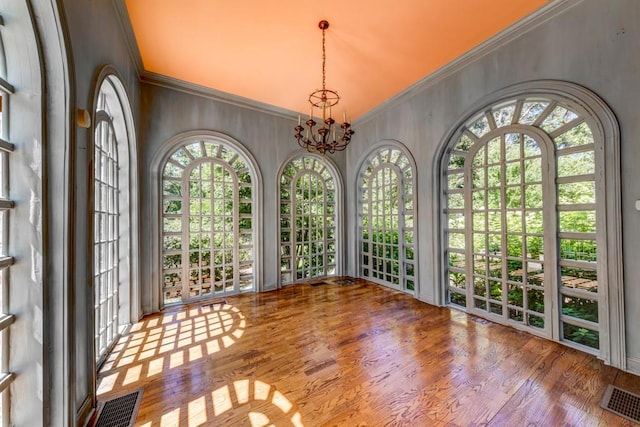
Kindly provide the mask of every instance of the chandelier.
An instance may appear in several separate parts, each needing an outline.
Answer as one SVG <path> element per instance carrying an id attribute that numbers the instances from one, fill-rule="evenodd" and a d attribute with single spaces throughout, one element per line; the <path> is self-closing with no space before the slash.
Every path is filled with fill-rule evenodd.
<path id="1" fill-rule="evenodd" d="M 351 128 L 351 124 L 347 120 L 346 113 L 343 113 L 343 123 L 337 125 L 335 120 L 331 117 L 332 113 L 332 107 L 338 104 L 340 98 L 337 92 L 326 88 L 325 81 L 325 68 L 326 62 L 325 39 L 325 31 L 329 26 L 329 22 L 325 20 L 321 20 L 318 25 L 322 32 L 322 89 L 318 89 L 311 93 L 308 100 L 311 105 L 309 114 L 309 118 L 305 123 L 307 127 L 306 130 L 301 124 L 301 115 L 298 116 L 298 124 L 294 129 L 296 132 L 295 137 L 302 148 L 306 148 L 310 152 L 318 152 L 322 154 L 343 151 L 349 143 L 354 132 Z M 314 119 L 314 107 L 318 109 L 318 120 L 322 120 L 319 124 Z M 318 128 L 315 128 L 318 124 L 322 126 Z M 306 131 L 304 137 L 302 131 Z"/>

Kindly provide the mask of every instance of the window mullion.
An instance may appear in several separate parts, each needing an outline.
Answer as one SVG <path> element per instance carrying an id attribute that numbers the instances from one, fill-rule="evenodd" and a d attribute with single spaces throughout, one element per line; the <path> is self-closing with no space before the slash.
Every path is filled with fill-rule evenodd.
<path id="1" fill-rule="evenodd" d="M 2 393 L 6 391 L 9 386 L 13 381 L 15 377 L 16 376 L 12 373 L 4 373 L 0 374 L 0 393 Z"/>
<path id="2" fill-rule="evenodd" d="M 4 211 L 12 209 L 15 207 L 15 202 L 11 200 L 5 199 L 0 199 L 0 211 Z"/>
<path id="3" fill-rule="evenodd" d="M 467 157 L 464 163 L 464 182 L 463 186 L 464 196 L 464 212 L 465 238 L 465 278 L 466 284 L 465 288 L 466 296 L 466 304 L 467 310 L 471 312 L 475 311 L 474 296 L 474 290 L 473 269 L 474 269 L 473 254 L 473 178 L 472 169 L 473 157 Z M 485 228 L 485 240 L 488 233 L 488 228 Z M 485 209 L 485 219 L 488 216 Z M 486 181 L 486 166 L 485 169 L 484 167 Z M 484 165 L 486 165 L 486 159 L 482 159 L 485 160 Z M 488 241 L 485 246 L 488 247 Z M 450 286 L 449 282 L 446 286 Z"/>
<path id="4" fill-rule="evenodd" d="M 232 262 L 233 270 L 233 288 L 232 292 L 236 292 L 240 287 L 240 237 L 239 222 L 240 218 L 239 197 L 239 184 L 236 176 L 230 176 L 233 184 L 233 191 L 232 195 L 233 199 L 233 213 L 234 217 L 233 238 L 233 258 Z M 230 164 L 238 158 L 237 152 L 229 162 Z M 252 221 L 252 229 L 256 226 Z M 225 292 L 227 292 L 226 283 L 225 284 Z"/>
<path id="5" fill-rule="evenodd" d="M 502 226 L 501 234 L 502 260 L 502 275 L 501 279 L 502 289 L 501 301 L 502 311 L 502 316 L 504 320 L 509 320 L 508 297 L 508 287 L 507 283 L 508 275 L 508 260 L 509 254 L 507 228 L 508 220 L 507 202 L 506 173 L 506 158 L 505 135 L 503 132 L 500 137 L 500 187 L 501 218 Z M 488 302 L 488 309 L 490 313 L 490 302 Z M 489 294 L 487 299 L 491 300 L 491 295 Z"/>
<path id="6" fill-rule="evenodd" d="M 7 141 L 1 138 L 0 139 L 0 151 L 3 151 L 7 153 L 13 152 L 15 148 L 14 144 L 10 143 Z"/>
<path id="7" fill-rule="evenodd" d="M 190 270 L 190 217 L 189 215 L 190 205 L 189 170 L 185 170 L 182 175 L 181 180 L 182 192 L 181 201 L 181 208 L 182 258 L 182 275 L 180 283 L 181 287 L 181 300 L 183 303 L 188 301 Z M 211 259 L 213 260 L 213 247 Z"/>
<path id="8" fill-rule="evenodd" d="M 14 264 L 15 260 L 13 257 L 9 256 L 0 256 L 0 270 L 4 270 Z"/>
<path id="9" fill-rule="evenodd" d="M 14 86 L 9 83 L 4 79 L 0 77 L 0 91 L 2 91 L 6 93 L 7 94 L 14 94 L 15 90 Z"/>

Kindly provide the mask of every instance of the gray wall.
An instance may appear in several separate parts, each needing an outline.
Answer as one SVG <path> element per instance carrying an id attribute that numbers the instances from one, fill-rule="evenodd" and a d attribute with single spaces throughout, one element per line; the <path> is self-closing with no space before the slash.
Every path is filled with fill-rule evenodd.
<path id="1" fill-rule="evenodd" d="M 145 190 L 141 193 L 142 218 L 153 218 L 157 213 L 157 205 L 152 201 L 151 180 L 152 176 L 151 163 L 155 156 L 167 152 L 163 145 L 172 137 L 188 131 L 207 130 L 223 133 L 241 143 L 255 158 L 263 180 L 263 224 L 264 230 L 262 254 L 263 282 L 258 285 L 267 291 L 276 287 L 278 268 L 277 254 L 279 238 L 277 231 L 278 212 L 276 178 L 278 170 L 284 161 L 293 153 L 300 150 L 294 137 L 295 120 L 265 110 L 249 109 L 208 98 L 149 84 L 143 84 L 141 102 L 141 142 L 141 185 Z M 143 239 L 141 247 L 143 272 L 142 293 L 143 310 L 146 314 L 159 308 L 152 298 L 153 293 L 159 294 L 160 285 L 158 272 L 152 271 L 151 239 Z M 157 232 L 150 221 L 143 221 L 141 230 L 142 236 L 156 236 Z M 331 156 L 344 178 L 344 152 Z"/>
<path id="2" fill-rule="evenodd" d="M 433 244 L 439 233 L 434 216 L 434 205 L 439 199 L 439 193 L 434 187 L 434 165 L 445 135 L 468 111 L 470 107 L 495 91 L 520 82 L 544 79 L 564 80 L 584 86 L 605 100 L 617 116 L 621 130 L 623 240 L 627 338 L 627 355 L 630 367 L 640 374 L 640 329 L 635 327 L 640 320 L 640 264 L 636 261 L 640 249 L 640 213 L 634 209 L 634 201 L 640 198 L 640 123 L 638 116 L 640 104 L 640 2 L 636 0 L 584 0 L 572 8 L 436 83 L 417 89 L 353 124 L 358 133 L 348 152 L 347 199 L 355 195 L 353 175 L 360 159 L 371 143 L 384 139 L 395 139 L 405 144 L 414 155 L 418 168 L 419 247 L 420 285 L 419 299 L 439 304 L 438 294 L 440 283 L 434 277 L 440 256 Z M 355 227 L 347 226 L 349 240 L 355 241 Z M 354 203 L 349 206 L 348 218 L 355 218 Z M 354 261 L 355 248 L 351 246 L 348 259 Z M 355 269 L 352 261 L 349 272 L 354 275 Z"/>
<path id="3" fill-rule="evenodd" d="M 139 111 L 139 87 L 137 71 L 131 58 L 125 38 L 112 1 L 64 0 L 64 11 L 67 22 L 73 63 L 71 70 L 72 85 L 75 91 L 72 103 L 72 115 L 76 107 L 92 111 L 96 75 L 101 66 L 107 64 L 112 65 L 118 72 L 128 93 L 133 112 Z M 89 156 L 92 151 L 92 130 L 77 127 L 73 152 L 75 156 L 75 205 L 72 212 L 75 235 L 73 252 L 75 269 L 73 273 L 74 299 L 72 305 L 75 309 L 73 323 L 75 327 L 74 341 L 75 357 L 72 370 L 75 377 L 75 397 L 73 401 L 76 411 L 93 398 L 95 367 L 93 352 L 93 311 L 91 261 L 87 256 L 90 252 L 89 244 L 88 223 L 90 208 L 87 203 L 89 192 L 91 166 L 89 162 Z"/>

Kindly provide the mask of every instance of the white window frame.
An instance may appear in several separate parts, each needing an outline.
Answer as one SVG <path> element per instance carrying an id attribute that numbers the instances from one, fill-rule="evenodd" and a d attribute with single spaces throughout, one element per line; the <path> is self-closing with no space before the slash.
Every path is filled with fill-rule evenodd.
<path id="1" fill-rule="evenodd" d="M 339 276 L 343 274 L 343 256 L 342 252 L 343 244 L 343 182 L 338 169 L 331 159 L 314 153 L 305 152 L 295 152 L 282 164 L 277 174 L 278 202 L 278 211 L 277 234 L 280 238 L 278 250 L 278 282 L 279 286 L 302 282 L 327 276 Z M 324 207 L 331 206 L 333 210 L 333 215 L 325 215 L 322 232 L 324 252 L 322 269 L 322 273 L 298 278 L 297 271 L 294 267 L 296 260 L 294 252 L 297 245 L 296 234 L 296 213 L 297 209 L 295 195 L 297 182 L 309 173 L 319 181 L 323 183 L 326 195 L 328 179 L 332 181 L 334 196 L 334 201 L 330 203 L 324 200 Z M 331 252 L 335 260 L 333 264 L 328 263 L 328 248 L 332 243 L 334 248 Z M 293 177 L 285 176 L 285 170 L 290 167 L 296 171 Z M 333 217 L 334 227 L 327 227 L 327 219 L 331 216 Z M 290 198 L 283 200 L 283 188 L 288 191 Z M 290 241 L 283 241 L 283 233 L 289 233 Z M 333 237 L 327 239 L 329 228 L 333 228 Z M 324 178 L 322 174 L 329 175 L 329 178 Z"/>
<path id="2" fill-rule="evenodd" d="M 94 146 L 90 153 L 93 182 L 91 186 L 92 196 L 89 207 L 91 218 L 89 230 L 92 266 L 91 272 L 94 283 L 93 295 L 94 303 L 90 317 L 93 323 L 91 338 L 94 343 L 93 350 L 96 369 L 105 361 L 106 357 L 118 338 L 132 322 L 137 321 L 141 314 L 138 305 L 140 300 L 139 259 L 140 242 L 138 234 L 139 220 L 137 162 L 135 125 L 127 92 L 120 76 L 114 67 L 106 65 L 98 70 L 94 89 L 92 135 Z M 107 230 L 98 230 L 100 224 L 95 218 L 106 212 L 96 213 L 96 205 L 101 202 L 101 177 L 94 176 L 100 159 L 97 153 L 96 134 L 100 125 L 106 123 L 112 144 L 112 152 L 108 154 L 115 162 L 108 177 L 110 193 L 107 206 L 112 226 Z M 99 246 L 106 243 L 98 241 L 95 236 L 104 231 L 108 231 L 111 251 L 109 272 L 101 271 Z M 102 295 L 102 290 L 96 285 L 106 273 L 109 277 L 111 291 L 109 296 Z M 98 312 L 99 307 L 109 301 L 108 320 Z M 105 343 L 98 345 L 97 336 L 108 331 Z"/>
<path id="3" fill-rule="evenodd" d="M 152 276 L 157 277 L 158 289 L 154 303 L 160 308 L 165 306 L 165 297 L 164 274 L 167 269 L 163 268 L 164 240 L 163 222 L 165 217 L 163 213 L 163 202 L 169 199 L 163 196 L 164 174 L 166 165 L 172 164 L 183 169 L 188 172 L 193 165 L 201 159 L 228 165 L 230 169 L 237 173 L 232 166 L 236 159 L 241 159 L 246 168 L 245 172 L 251 176 L 251 199 L 245 201 L 238 199 L 239 203 L 245 202 L 251 203 L 252 211 L 249 216 L 239 213 L 238 219 L 247 218 L 252 221 L 252 245 L 241 245 L 238 230 L 234 230 L 234 240 L 239 251 L 250 251 L 251 255 L 247 262 L 252 264 L 251 285 L 242 290 L 242 292 L 258 291 L 262 283 L 261 249 L 262 241 L 262 178 L 253 157 L 240 143 L 221 133 L 210 131 L 193 131 L 173 137 L 166 146 L 166 150 L 156 156 L 152 163 L 152 169 L 156 183 L 152 197 L 157 201 L 157 214 L 154 219 L 159 238 L 153 243 L 154 261 L 156 262 Z M 187 157 L 191 157 L 186 164 L 178 164 L 170 158 L 184 147 L 198 144 L 202 147 L 205 143 L 218 146 L 221 150 L 216 154 L 210 156 L 205 148 L 205 155 L 199 157 L 188 153 Z M 180 270 L 183 286 L 185 274 L 189 269 L 188 263 L 184 263 L 184 251 L 188 251 L 188 239 L 185 247 L 185 232 L 188 237 L 188 224 L 184 227 L 184 216 L 180 213 L 179 218 L 183 223 L 179 237 L 182 243 L 183 261 Z M 226 291 L 220 294 L 207 294 L 202 298 L 186 299 L 184 289 L 180 300 L 169 304 L 177 304 L 227 295 Z M 223 158 L 223 150 L 234 154 L 228 159 Z M 188 174 L 183 173 L 179 181 L 182 185 L 183 179 L 188 180 Z M 237 293 L 241 291 L 238 284 L 231 293 Z M 236 188 L 236 194 L 243 183 L 238 182 Z M 242 276 L 238 276 L 239 283 L 244 280 Z M 233 209 L 238 212 L 238 205 Z M 238 256 L 236 250 L 235 260 Z"/>
<path id="4" fill-rule="evenodd" d="M 406 147 L 398 141 L 387 140 L 378 142 L 362 157 L 356 178 L 357 210 L 357 248 L 358 276 L 379 284 L 417 296 L 419 291 L 418 244 L 417 170 L 414 158 Z M 371 208 L 372 196 L 371 179 L 386 168 L 396 174 L 398 182 L 398 257 L 399 268 L 398 283 L 386 280 L 386 273 L 384 278 L 374 277 L 372 273 L 374 255 L 372 251 L 374 242 L 371 238 L 372 216 Z M 366 215 L 368 219 L 369 238 L 365 241 L 363 237 L 364 228 L 363 219 Z M 388 261 L 394 261 L 392 257 L 388 258 L 384 254 L 381 258 L 386 271 Z M 412 233 L 413 239 L 406 239 L 407 233 Z M 407 251 L 411 251 L 413 258 L 407 257 Z M 367 184 L 365 189 L 365 180 Z"/>
<path id="5" fill-rule="evenodd" d="M 95 356 L 98 361 L 105 357 L 119 335 L 120 324 L 119 313 L 120 306 L 119 299 L 120 277 L 119 271 L 120 249 L 120 229 L 119 224 L 120 208 L 119 204 L 120 190 L 118 179 L 119 167 L 117 141 L 113 124 L 104 94 L 100 94 L 98 110 L 95 115 L 94 154 L 94 272 Z"/>
<path id="6" fill-rule="evenodd" d="M 437 176 L 435 181 L 441 195 L 438 211 L 436 215 L 441 233 L 437 243 L 437 252 L 442 253 L 441 282 L 444 290 L 441 295 L 441 302 L 446 305 L 448 282 L 446 273 L 448 269 L 446 221 L 446 195 L 448 162 L 453 150 L 465 128 L 477 116 L 491 111 L 494 107 L 513 99 L 542 98 L 567 106 L 584 118 L 593 133 L 596 161 L 596 189 L 599 198 L 597 220 L 598 269 L 600 341 L 600 349 L 596 351 L 584 346 L 575 344 L 570 341 L 561 341 L 559 330 L 554 330 L 552 339 L 559 341 L 566 345 L 595 354 L 607 363 L 622 369 L 626 369 L 624 307 L 621 238 L 619 129 L 615 117 L 606 104 L 594 94 L 586 89 L 570 83 L 558 81 L 537 81 L 520 84 L 492 94 L 472 108 L 444 138 L 441 154 L 437 159 Z M 553 309 L 557 319 L 556 324 L 564 320 L 557 302 Z M 533 123 L 531 128 L 535 130 L 540 123 Z"/>

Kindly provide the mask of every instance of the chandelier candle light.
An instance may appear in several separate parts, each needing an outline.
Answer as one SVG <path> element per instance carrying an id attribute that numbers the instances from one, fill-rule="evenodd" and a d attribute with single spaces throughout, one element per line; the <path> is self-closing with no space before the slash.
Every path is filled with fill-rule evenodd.
<path id="1" fill-rule="evenodd" d="M 298 124 L 294 129 L 296 132 L 295 137 L 302 148 L 306 148 L 310 152 L 318 152 L 322 154 L 343 151 L 349 143 L 354 132 L 351 128 L 351 124 L 347 120 L 346 113 L 343 113 L 343 123 L 339 125 L 340 130 L 336 139 L 336 121 L 331 117 L 332 111 L 332 107 L 338 104 L 340 98 L 337 92 L 326 88 L 325 81 L 325 68 L 326 62 L 325 39 L 325 31 L 329 26 L 329 22 L 325 20 L 321 20 L 318 25 L 322 32 L 322 89 L 318 89 L 311 93 L 308 100 L 311 105 L 309 115 L 309 119 L 304 123 L 307 125 L 305 136 L 301 133 L 306 130 L 301 124 L 301 115 L 298 116 Z M 313 128 L 318 124 L 314 119 L 314 107 L 320 109 L 322 118 L 321 127 L 316 130 Z"/>

